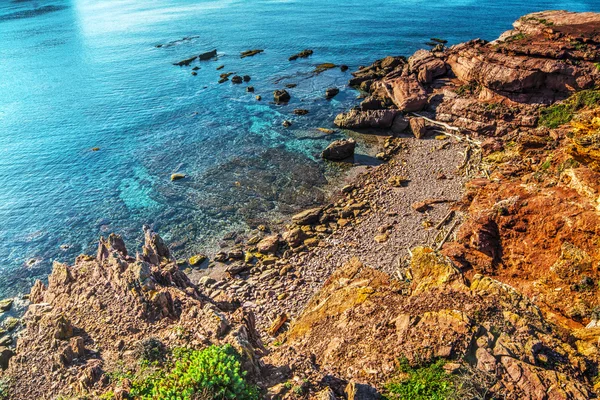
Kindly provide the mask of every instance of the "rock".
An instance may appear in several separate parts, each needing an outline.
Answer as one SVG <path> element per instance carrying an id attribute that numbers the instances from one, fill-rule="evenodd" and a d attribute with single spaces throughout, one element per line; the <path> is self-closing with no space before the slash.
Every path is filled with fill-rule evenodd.
<path id="1" fill-rule="evenodd" d="M 82 337 L 78 336 L 76 337 L 72 337 L 69 342 L 70 347 L 75 358 L 79 358 L 84 356 L 85 355 L 85 351 L 84 340 Z"/>
<path id="2" fill-rule="evenodd" d="M 307 237 L 306 233 L 300 228 L 296 228 L 286 232 L 283 235 L 283 240 L 287 242 L 290 247 L 293 248 L 300 246 Z M 318 216 L 317 219 L 318 221 Z"/>
<path id="3" fill-rule="evenodd" d="M 193 57 L 174 63 L 173 64 L 173 65 L 180 66 L 189 66 L 192 62 L 198 58 L 198 56 L 193 56 Z"/>
<path id="4" fill-rule="evenodd" d="M 413 75 L 409 75 L 377 82 L 377 86 L 374 92 L 383 92 L 389 97 L 400 111 L 407 112 L 413 112 L 422 110 L 427 104 L 427 93 L 419 81 Z"/>
<path id="5" fill-rule="evenodd" d="M 425 119 L 418 117 L 414 118 L 411 118 L 409 122 L 410 124 L 411 129 L 414 135 L 417 139 L 421 139 L 425 136 L 427 132 L 427 128 L 425 123 Z"/>
<path id="6" fill-rule="evenodd" d="M 417 293 L 441 286 L 448 287 L 454 287 L 460 289 L 465 289 L 464 279 L 460 271 L 454 266 L 449 258 L 427 247 L 418 247 L 412 250 L 412 257 L 410 262 L 413 281 L 413 293 Z"/>
<path id="7" fill-rule="evenodd" d="M 377 391 L 376 389 L 368 385 L 358 383 L 351 381 L 347 386 L 345 390 L 348 400 L 377 400 L 382 399 L 381 395 Z"/>
<path id="8" fill-rule="evenodd" d="M 294 112 L 294 114 L 299 115 L 305 115 L 309 113 L 309 110 L 303 109 L 295 109 Z"/>
<path id="9" fill-rule="evenodd" d="M 406 186 L 409 180 L 402 176 L 393 176 L 389 178 L 388 177 L 388 182 L 391 186 L 395 187 L 399 187 Z"/>
<path id="10" fill-rule="evenodd" d="M 91 150 L 94 152 L 100 151 L 100 147 L 93 147 Z"/>
<path id="11" fill-rule="evenodd" d="M 336 131 L 332 129 L 327 128 L 323 128 L 321 127 L 316 129 L 326 134 L 334 134 Z"/>
<path id="12" fill-rule="evenodd" d="M 340 65 L 340 70 L 343 72 L 347 71 L 350 68 L 346 65 Z"/>
<path id="13" fill-rule="evenodd" d="M 288 120 L 284 120 L 282 124 L 283 126 L 287 128 L 288 127 L 292 126 L 292 122 Z"/>
<path id="14" fill-rule="evenodd" d="M 289 61 L 293 61 L 299 58 L 306 58 L 312 55 L 313 54 L 313 50 L 307 49 L 289 57 Z"/>
<path id="15" fill-rule="evenodd" d="M 388 241 L 389 239 L 389 235 L 386 231 L 385 233 L 378 235 L 377 234 L 374 238 L 375 242 L 379 243 L 383 243 Z"/>
<path id="16" fill-rule="evenodd" d="M 248 86 L 246 89 L 247 92 L 252 93 L 255 91 L 254 87 L 252 86 Z"/>
<path id="17" fill-rule="evenodd" d="M 248 75 L 244 75 L 243 77 L 243 81 L 246 82 L 247 82 L 251 81 L 251 77 Z"/>
<path id="18" fill-rule="evenodd" d="M 173 173 L 170 178 L 172 182 L 173 181 L 180 180 L 186 178 L 186 175 L 182 173 Z"/>
<path id="19" fill-rule="evenodd" d="M 280 89 L 282 90 L 275 90 L 273 94 L 274 95 L 274 99 L 277 104 L 286 103 L 290 101 L 291 97 L 289 94 L 285 89 Z"/>
<path id="20" fill-rule="evenodd" d="M 193 71 L 191 73 L 192 76 L 197 76 L 197 72 Z"/>
<path id="21" fill-rule="evenodd" d="M 231 78 L 231 82 L 234 84 L 241 84 L 243 82 L 243 78 L 240 76 L 236 75 Z"/>
<path id="22" fill-rule="evenodd" d="M 217 51 L 215 48 L 214 50 L 203 53 L 198 56 L 199 60 L 204 61 L 209 60 L 217 56 Z"/>
<path id="23" fill-rule="evenodd" d="M 0 347 L 5 347 L 11 345 L 13 342 L 13 340 L 11 336 L 10 336 L 7 335 L 0 338 Z"/>
<path id="24" fill-rule="evenodd" d="M 394 119 L 393 123 L 392 124 L 391 129 L 393 133 L 400 133 L 406 130 L 406 129 L 409 125 L 409 121 L 408 120 L 404 115 L 398 114 Z"/>
<path id="25" fill-rule="evenodd" d="M 414 203 L 410 206 L 416 211 L 419 212 L 423 212 L 429 209 L 431 207 L 430 206 L 429 202 L 425 201 L 419 201 Z"/>
<path id="26" fill-rule="evenodd" d="M 11 306 L 12 307 L 14 300 L 12 299 L 5 299 L 0 301 L 0 311 L 3 312 L 10 310 Z"/>
<path id="27" fill-rule="evenodd" d="M 64 315 L 60 315 L 53 323 L 55 329 L 54 332 L 54 338 L 61 340 L 65 340 L 70 339 L 73 335 L 73 327 L 68 319 Z"/>
<path id="28" fill-rule="evenodd" d="M 296 214 L 292 217 L 292 221 L 298 225 L 302 226 L 306 225 L 310 225 L 318 222 L 322 212 L 322 208 L 312 208 L 314 209 L 309 209 Z"/>
<path id="29" fill-rule="evenodd" d="M 327 90 L 326 88 L 325 97 L 328 99 L 330 99 L 336 96 L 341 91 L 337 88 L 328 88 Z"/>
<path id="30" fill-rule="evenodd" d="M 272 235 L 264 238 L 257 244 L 257 248 L 260 253 L 266 254 L 270 253 L 274 253 L 278 250 L 280 241 L 279 235 Z"/>
<path id="31" fill-rule="evenodd" d="M 319 74 L 328 70 L 336 67 L 336 65 L 332 63 L 323 63 L 318 65 L 317 65 L 314 71 L 315 74 Z"/>
<path id="32" fill-rule="evenodd" d="M 408 63 L 410 71 L 416 74 L 420 83 L 430 83 L 436 78 L 442 76 L 446 73 L 447 69 L 446 63 L 441 59 L 436 57 L 433 53 L 426 50 L 418 50 L 408 59 Z"/>
<path id="33" fill-rule="evenodd" d="M 291 83 L 284 85 L 287 87 L 285 88 L 290 88 L 290 89 L 294 88 L 298 86 L 296 83 Z"/>
<path id="34" fill-rule="evenodd" d="M 257 101 L 261 101 L 262 99 L 263 98 L 259 95 L 255 96 L 255 98 Z"/>
<path id="35" fill-rule="evenodd" d="M 373 128 L 390 128 L 393 124 L 395 117 L 400 113 L 396 110 L 370 110 L 366 111 L 354 110 L 348 111 L 350 112 L 339 114 L 335 119 L 334 124 L 341 128 L 350 129 Z"/>
<path id="36" fill-rule="evenodd" d="M 351 139 L 345 140 L 338 140 L 331 143 L 322 153 L 322 157 L 325 159 L 335 161 L 339 161 L 353 156 L 355 150 L 356 144 L 355 140 Z"/>
<path id="37" fill-rule="evenodd" d="M 360 109 L 363 111 L 372 110 L 376 110 L 385 109 L 385 101 L 377 97 L 373 96 L 367 96 L 360 104 Z"/>
<path id="38" fill-rule="evenodd" d="M 245 51 L 240 54 L 240 58 L 252 57 L 253 56 L 261 53 L 265 51 L 261 49 L 255 49 L 253 50 L 249 50 Z"/>
<path id="39" fill-rule="evenodd" d="M 226 65 L 221 65 L 217 67 L 216 70 L 222 70 L 225 66 Z"/>
<path id="40" fill-rule="evenodd" d="M 42 303 L 44 299 L 44 293 L 46 289 L 46 286 L 40 280 L 36 280 L 31 290 L 29 295 L 29 299 L 31 304 L 35 304 Z"/>
<path id="41" fill-rule="evenodd" d="M 8 368 L 9 360 L 14 356 L 14 352 L 8 348 L 6 347 L 0 347 L 0 369 L 5 370 Z"/>
<path id="42" fill-rule="evenodd" d="M 198 281 L 199 285 L 203 285 L 204 286 L 209 287 L 215 284 L 216 282 L 217 281 L 209 276 L 202 276 Z"/>
<path id="43" fill-rule="evenodd" d="M 188 261 L 189 265 L 192 266 L 198 266 L 207 260 L 207 256 L 203 254 L 197 254 L 192 256 L 191 256 Z"/>

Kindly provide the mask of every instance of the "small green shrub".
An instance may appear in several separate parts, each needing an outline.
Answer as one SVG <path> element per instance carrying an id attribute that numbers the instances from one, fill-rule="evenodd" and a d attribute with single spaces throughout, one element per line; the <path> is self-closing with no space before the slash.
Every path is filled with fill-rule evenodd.
<path id="1" fill-rule="evenodd" d="M 443 400 L 451 398 L 456 391 L 456 386 L 454 381 L 454 377 L 445 372 L 443 368 L 445 361 L 439 360 L 429 365 L 417 368 L 410 367 L 406 360 L 402 360 L 399 369 L 402 374 L 397 378 L 387 383 L 385 387 L 385 398 L 389 400 L 399 400 L 403 399 L 420 400 Z"/>
<path id="2" fill-rule="evenodd" d="M 527 35 L 521 32 L 507 38 L 505 41 L 508 42 L 512 42 L 521 40 L 526 38 L 527 36 Z"/>
<path id="3" fill-rule="evenodd" d="M 219 400 L 225 399 L 253 400 L 258 398 L 258 392 L 256 388 L 245 381 L 246 372 L 242 370 L 237 352 L 229 345 L 223 346 L 212 346 L 202 350 L 174 349 L 172 359 L 166 366 L 165 370 L 160 370 L 146 377 L 133 380 L 130 393 L 134 398 L 144 400 L 190 400 L 198 398 Z"/>
<path id="4" fill-rule="evenodd" d="M 600 90 L 595 90 L 591 89 L 581 91 L 575 94 L 568 99 L 561 103 L 544 108 L 540 113 L 539 125 L 551 128 L 556 128 L 571 121 L 575 113 L 582 109 L 596 107 L 600 104 Z"/>

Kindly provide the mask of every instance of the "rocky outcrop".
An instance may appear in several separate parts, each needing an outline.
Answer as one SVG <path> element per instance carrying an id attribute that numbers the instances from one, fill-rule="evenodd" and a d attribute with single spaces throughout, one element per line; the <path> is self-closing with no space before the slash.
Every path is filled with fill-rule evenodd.
<path id="1" fill-rule="evenodd" d="M 396 117 L 400 115 L 400 112 L 396 110 L 370 110 L 368 111 L 352 110 L 348 112 L 340 114 L 336 117 L 334 122 L 336 126 L 346 129 L 363 129 L 372 128 L 379 129 L 391 127 Z"/>
<path id="2" fill-rule="evenodd" d="M 55 263 L 47 287 L 40 283 L 35 284 L 30 297 L 31 304 L 23 318 L 24 329 L 20 334 L 14 356 L 9 349 L 0 349 L 0 366 L 8 368 L 1 377 L 10 383 L 8 388 L 10 399 L 22 399 L 85 396 L 96 398 L 102 393 L 115 387 L 107 375 L 119 371 L 123 363 L 132 369 L 139 365 L 139 353 L 137 349 L 150 339 L 170 348 L 179 346 L 203 348 L 210 344 L 231 343 L 243 357 L 243 363 L 251 374 L 261 373 L 258 358 L 259 347 L 253 347 L 253 338 L 258 337 L 251 322 L 252 316 L 234 304 L 216 303 L 203 296 L 179 268 L 159 235 L 146 228 L 144 245 L 139 253 L 134 256 L 129 255 L 121 238 L 115 235 L 100 240 L 97 255 L 93 257 L 84 255 L 78 257 L 74 265 Z M 178 336 L 173 332 L 187 332 Z"/>
<path id="3" fill-rule="evenodd" d="M 414 249 L 411 263 L 412 277 L 412 291 L 402 282 L 353 260 L 332 275 L 284 336 L 287 342 L 267 360 L 293 366 L 291 373 L 307 377 L 314 382 L 329 382 L 323 379 L 324 372 L 343 381 L 366 381 L 382 389 L 386 378 L 394 375 L 396 360 L 404 358 L 415 364 L 437 358 L 456 360 L 453 368 L 468 376 L 469 372 L 478 369 L 477 378 L 465 384 L 471 392 L 513 399 L 586 399 L 592 396 L 592 384 L 585 361 L 590 353 L 577 350 L 597 345 L 593 340 L 572 347 L 559 328 L 546 321 L 540 311 L 530 300 L 509 286 L 488 277 L 476 274 L 468 285 L 459 271 L 449 260 L 429 249 Z M 307 367 L 311 363 L 303 363 L 300 354 L 312 355 L 312 363 L 320 368 Z"/>

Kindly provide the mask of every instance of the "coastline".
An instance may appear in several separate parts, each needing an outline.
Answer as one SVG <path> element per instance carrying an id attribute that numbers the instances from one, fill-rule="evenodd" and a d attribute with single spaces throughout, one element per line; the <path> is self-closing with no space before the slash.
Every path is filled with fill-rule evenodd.
<path id="1" fill-rule="evenodd" d="M 127 383 L 102 378 L 125 362 L 135 371 L 135 346 L 122 340 L 126 337 L 136 343 L 158 337 L 166 347 L 231 343 L 243 356 L 243 365 L 266 398 L 376 399 L 396 373 L 398 359 L 403 357 L 418 368 L 424 360 L 446 360 L 446 371 L 473 381 L 460 387 L 473 391 L 485 389 L 508 398 L 594 398 L 599 390 L 591 364 L 598 362 L 598 254 L 595 238 L 600 232 L 597 199 L 598 153 L 589 143 L 597 127 L 593 122 L 600 106 L 595 88 L 600 81 L 597 13 L 573 14 L 559 11 L 533 14 L 522 18 L 496 42 L 475 41 L 416 52 L 411 58 L 389 57 L 355 72 L 350 84 L 369 94 L 357 108 L 335 118 L 341 129 L 366 129 L 382 136 L 385 162 L 360 173 L 325 205 L 296 214 L 282 230 L 264 231 L 213 256 L 211 268 L 185 276 L 161 238 L 147 229 L 143 250 L 133 258 L 116 235 L 100 241 L 97 256 L 80 256 L 73 266 L 56 263 L 47 287 L 36 282 L 15 353 L 2 377 L 35 376 L 35 389 L 17 379 L 13 387 L 17 398 L 64 390 L 95 395 L 110 390 L 116 398 L 127 398 Z M 42 377 L 33 364 L 53 360 L 53 370 Z M 575 114 L 554 124 L 556 107 Z M 403 133 L 391 132 L 399 123 L 406 129 Z M 91 321 L 96 312 L 106 320 Z M 57 378 L 60 385 L 51 384 L 47 377 Z"/>

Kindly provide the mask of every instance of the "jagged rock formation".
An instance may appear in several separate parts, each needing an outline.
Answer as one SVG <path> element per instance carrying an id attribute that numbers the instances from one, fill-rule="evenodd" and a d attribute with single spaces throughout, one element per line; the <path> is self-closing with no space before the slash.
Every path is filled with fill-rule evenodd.
<path id="1" fill-rule="evenodd" d="M 396 280 L 384 273 L 364 266 L 356 259 L 334 273 L 306 307 L 284 336 L 285 344 L 266 359 L 277 365 L 290 365 L 290 376 L 307 377 L 310 381 L 330 385 L 335 394 L 342 396 L 346 381 L 366 382 L 379 388 L 395 372 L 398 359 L 405 358 L 412 362 L 420 362 L 440 358 L 456 363 L 454 370 L 456 374 L 477 370 L 478 374 L 469 390 L 481 390 L 478 394 L 510 399 L 587 399 L 594 396 L 592 386 L 598 360 L 598 348 L 595 336 L 574 332 L 569 338 L 559 327 L 548 322 L 533 302 L 513 288 L 489 277 L 476 275 L 469 282 L 448 259 L 428 248 L 413 249 L 411 284 Z M 284 391 L 278 386 L 274 390 Z"/>
<path id="2" fill-rule="evenodd" d="M 25 327 L 19 337 L 15 356 L 10 359 L 8 369 L 1 375 L 10 385 L 10 399 L 49 399 L 58 396 L 90 396 L 94 398 L 109 388 L 108 373 L 117 372 L 123 367 L 135 369 L 145 345 L 151 341 L 170 348 L 178 346 L 205 347 L 211 344 L 231 343 L 244 357 L 245 368 L 257 376 L 260 371 L 256 350 L 260 351 L 261 345 L 254 329 L 253 316 L 229 301 L 217 302 L 204 297 L 177 266 L 168 249 L 158 235 L 146 228 L 144 247 L 135 257 L 129 255 L 121 238 L 115 234 L 100 240 L 96 257 L 81 255 L 72 266 L 56 263 L 46 286 L 37 281 L 31 292 L 31 305 L 22 320 Z"/>

